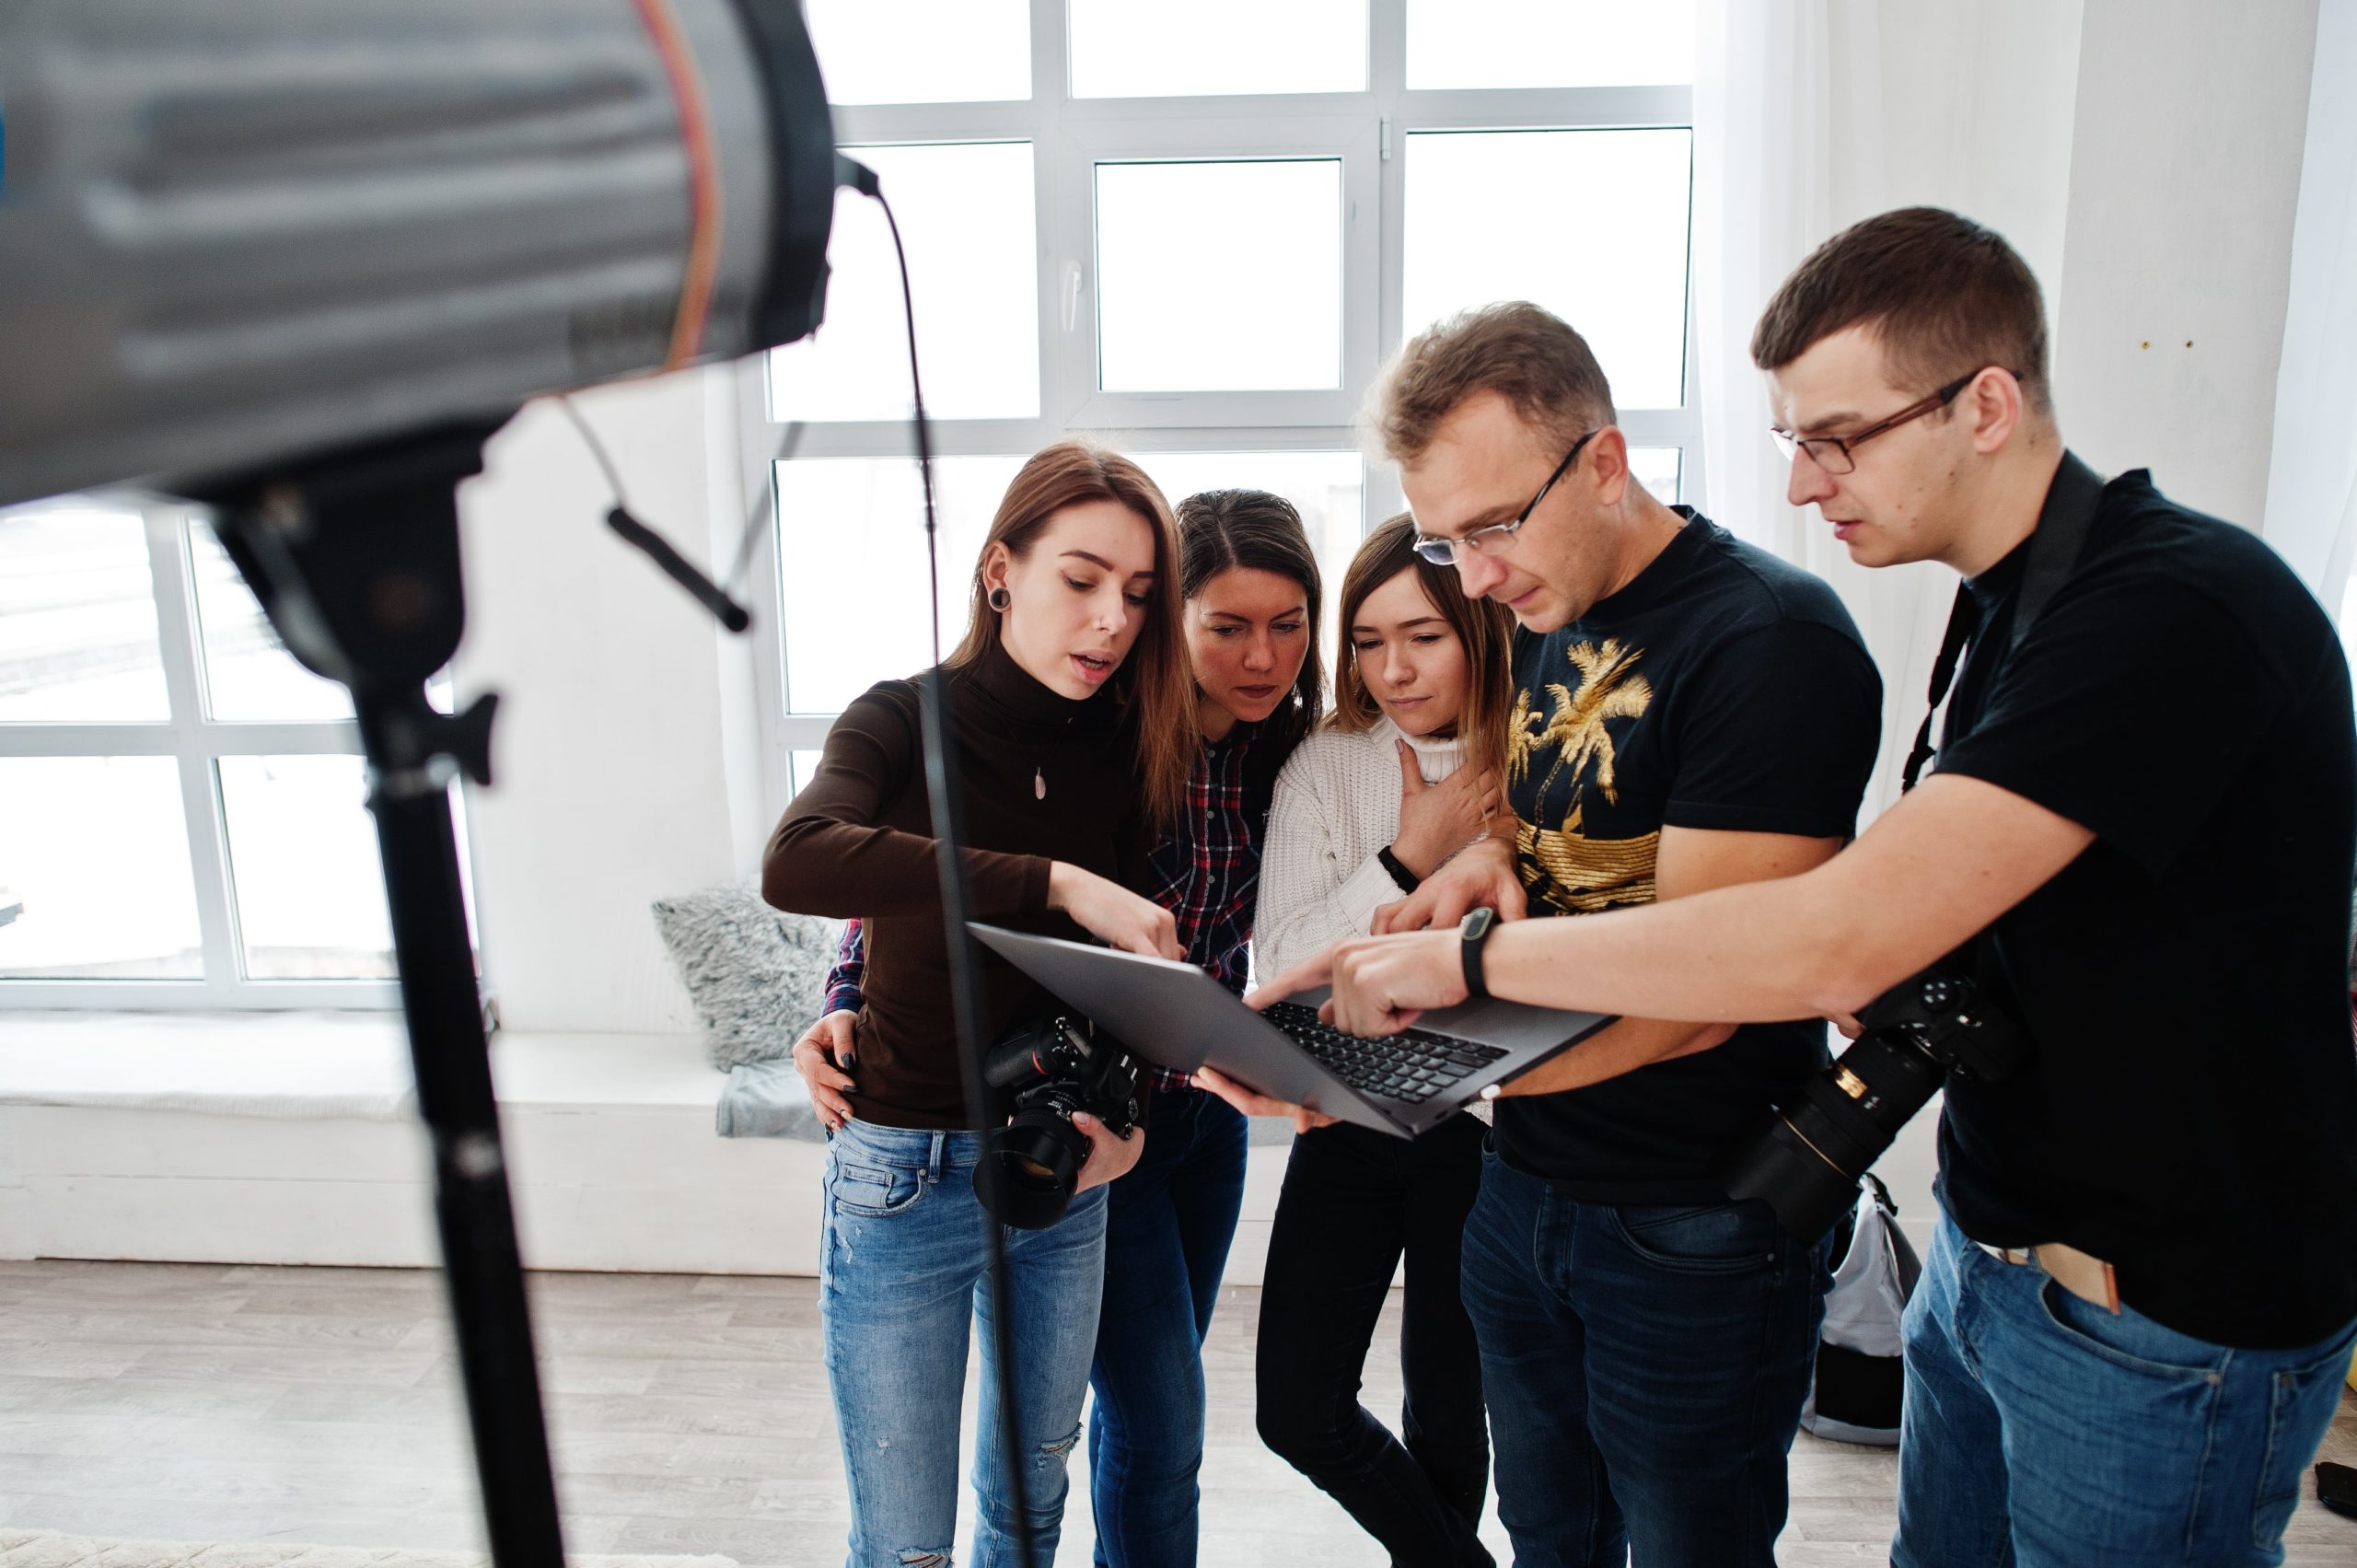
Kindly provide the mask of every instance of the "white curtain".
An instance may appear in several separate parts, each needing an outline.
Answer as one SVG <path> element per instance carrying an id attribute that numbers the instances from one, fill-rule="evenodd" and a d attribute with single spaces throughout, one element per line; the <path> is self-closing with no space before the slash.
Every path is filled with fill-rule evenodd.
<path id="1" fill-rule="evenodd" d="M 2275 425 L 2263 533 L 2338 617 L 2357 551 L 2357 100 L 2344 89 L 2357 70 L 2357 0 L 2324 0 L 2318 12 L 2313 79 L 2293 245 L 2289 296 L 2276 393 Z M 2357 628 L 2343 624 L 2344 639 Z"/>
<path id="2" fill-rule="evenodd" d="M 1922 715 L 1924 692 L 1956 579 L 1944 568 L 1924 564 L 1868 571 L 1853 564 L 1814 508 L 1785 504 L 1788 470 L 1765 433 L 1770 421 L 1763 379 L 1748 356 L 1751 330 L 1776 286 L 1811 250 L 1842 227 L 1895 203 L 1885 163 L 1883 6 L 1876 0 L 1701 0 L 1695 94 L 1695 280 L 1704 429 L 1705 498 L 1713 520 L 1829 581 L 1845 601 L 1882 673 L 1885 690 L 1884 744 L 1860 825 L 1897 797 L 1898 769 Z"/>

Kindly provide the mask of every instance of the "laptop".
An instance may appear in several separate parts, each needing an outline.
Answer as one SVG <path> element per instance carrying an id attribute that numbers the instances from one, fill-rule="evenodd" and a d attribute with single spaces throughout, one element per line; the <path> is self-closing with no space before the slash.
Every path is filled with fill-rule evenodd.
<path id="1" fill-rule="evenodd" d="M 969 922 L 975 937 L 1144 1058 L 1169 1070 L 1190 1072 L 1207 1064 L 1252 1089 L 1379 1132 L 1409 1138 L 1439 1124 L 1495 1084 L 1516 1076 L 1616 1021 L 1608 1016 L 1552 1010 L 1492 999 L 1427 1013 L 1401 1035 L 1374 1038 L 1350 1036 L 1317 1020 L 1323 987 L 1254 1012 L 1202 970 L 1189 964 Z"/>

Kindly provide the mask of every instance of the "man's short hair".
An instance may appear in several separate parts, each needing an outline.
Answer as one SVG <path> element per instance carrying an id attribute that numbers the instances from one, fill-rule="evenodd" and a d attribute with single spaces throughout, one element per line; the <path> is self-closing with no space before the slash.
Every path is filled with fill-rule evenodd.
<path id="1" fill-rule="evenodd" d="M 1481 390 L 1503 394 L 1525 421 L 1567 444 L 1587 431 L 1617 421 L 1608 381 L 1585 339 L 1568 324 L 1538 306 L 1520 301 L 1493 304 L 1457 314 L 1429 328 L 1407 344 L 1373 387 L 1362 421 L 1386 459 L 1412 464 L 1430 447 L 1438 426 L 1469 398 Z"/>
<path id="2" fill-rule="evenodd" d="M 1864 326 L 1880 341 L 1895 384 L 1927 391 L 1985 366 L 1997 366 L 2014 374 L 2032 408 L 2050 413 L 2045 318 L 2038 284 L 2018 254 L 1996 233 L 1943 208 L 1917 207 L 1888 212 L 1856 224 L 1817 247 L 1779 287 L 1756 327 L 1749 350 L 1758 367 L 1771 372 L 1795 361 L 1821 339 L 1853 326 Z"/>

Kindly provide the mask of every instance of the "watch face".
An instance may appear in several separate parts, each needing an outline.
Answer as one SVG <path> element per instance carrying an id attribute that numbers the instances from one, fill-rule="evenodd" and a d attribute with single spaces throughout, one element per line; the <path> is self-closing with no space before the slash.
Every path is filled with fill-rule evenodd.
<path id="1" fill-rule="evenodd" d="M 1469 912 L 1460 923 L 1460 934 L 1469 939 L 1477 939 L 1484 935 L 1494 916 L 1494 911 L 1483 906 Z"/>

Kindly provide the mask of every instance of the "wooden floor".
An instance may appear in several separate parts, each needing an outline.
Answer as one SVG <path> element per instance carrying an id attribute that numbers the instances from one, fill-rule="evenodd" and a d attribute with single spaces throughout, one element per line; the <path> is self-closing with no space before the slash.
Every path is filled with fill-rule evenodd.
<path id="1" fill-rule="evenodd" d="M 82 1533 L 210 1540 L 276 1539 L 354 1546 L 481 1549 L 479 1517 L 438 1276 L 412 1272 L 0 1261 L 0 1524 Z M 532 1283 L 569 1549 L 584 1552 L 724 1552 L 749 1567 L 841 1563 L 846 1514 L 818 1337 L 814 1281 L 733 1277 L 539 1274 Z M 1251 1427 L 1250 1368 L 1257 1292 L 1236 1289 L 1221 1306 L 1206 1356 L 1212 1395 L 1202 1560 L 1216 1568 L 1277 1562 L 1379 1568 L 1387 1558 L 1341 1512 L 1260 1446 Z M 1793 1457 L 1794 1515 L 1779 1553 L 1786 1568 L 1883 1562 L 1893 1521 L 1894 1456 L 1802 1437 Z M 2357 1565 L 2357 1522 L 2325 1514 L 2306 1501 L 2292 1527 L 2293 1565 Z M 1088 1560 L 1084 1464 L 1077 1462 L 1062 1562 Z M 1370 1408 L 1397 1410 L 1398 1375 L 1379 1353 L 1369 1376 Z M 2345 1404 L 2325 1454 L 2357 1463 L 2357 1405 Z M 1492 1516 L 1483 1532 L 1504 1562 L 1504 1542 Z M 1396 1320 L 1387 1318 L 1380 1347 L 1396 1344 Z"/>

